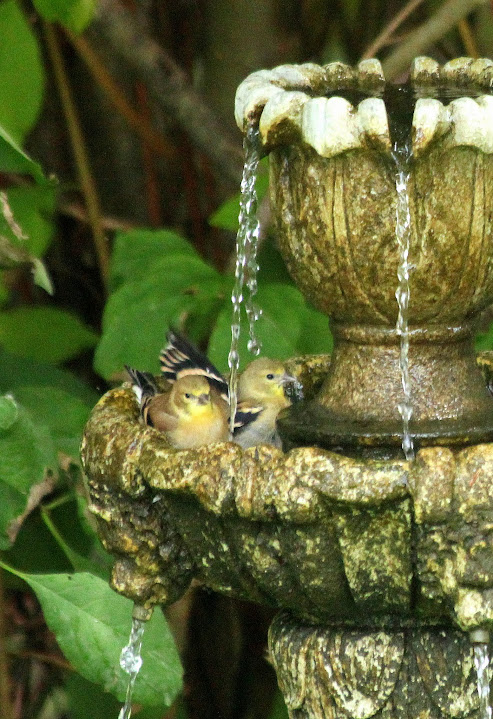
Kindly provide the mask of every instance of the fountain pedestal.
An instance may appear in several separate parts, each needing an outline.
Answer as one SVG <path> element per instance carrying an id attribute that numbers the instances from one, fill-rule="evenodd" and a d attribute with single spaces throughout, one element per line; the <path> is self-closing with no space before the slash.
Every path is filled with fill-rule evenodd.
<path id="1" fill-rule="evenodd" d="M 397 409 L 403 397 L 400 363 L 400 338 L 395 329 L 365 326 L 343 326 L 332 324 L 334 348 L 326 379 L 318 394 L 312 401 L 298 404 L 280 417 L 279 423 L 286 447 L 316 444 L 322 447 L 340 447 L 350 451 L 358 447 L 400 447 L 402 440 L 402 420 Z M 492 398 L 486 387 L 473 351 L 473 336 L 470 326 L 446 327 L 430 326 L 410 329 L 409 369 L 413 388 L 411 430 L 414 440 L 420 445 L 459 445 L 493 440 Z"/>

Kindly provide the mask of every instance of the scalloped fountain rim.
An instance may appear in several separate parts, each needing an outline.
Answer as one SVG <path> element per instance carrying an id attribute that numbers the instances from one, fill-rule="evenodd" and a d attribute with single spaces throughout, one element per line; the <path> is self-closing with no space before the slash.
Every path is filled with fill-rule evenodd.
<path id="1" fill-rule="evenodd" d="M 320 66 L 310 63 L 299 65 L 283 65 L 273 69 L 254 72 L 243 81 L 237 90 L 235 104 L 235 118 L 240 129 L 244 130 L 248 124 L 258 122 L 262 143 L 267 151 L 278 145 L 305 143 L 314 148 L 320 156 L 329 158 L 346 151 L 362 148 L 374 148 L 389 155 L 392 148 L 387 111 L 382 95 L 386 84 L 381 64 L 377 59 L 364 60 L 354 69 L 340 62 Z M 450 146 L 475 146 L 485 153 L 493 153 L 493 97 L 489 94 L 493 87 L 493 61 L 486 59 L 457 58 L 442 66 L 430 58 L 420 57 L 414 61 L 409 82 L 417 97 L 412 123 L 413 155 L 418 157 L 434 139 L 446 136 Z M 452 87 L 458 93 L 474 93 L 475 97 L 458 97 L 447 104 L 432 97 L 418 97 L 422 95 L 440 94 Z M 355 106 L 346 98 L 330 93 L 352 91 L 369 95 Z"/>

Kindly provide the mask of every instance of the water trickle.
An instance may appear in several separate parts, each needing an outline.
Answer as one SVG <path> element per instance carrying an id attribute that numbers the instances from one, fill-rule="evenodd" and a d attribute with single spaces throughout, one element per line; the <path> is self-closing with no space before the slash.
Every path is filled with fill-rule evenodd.
<path id="1" fill-rule="evenodd" d="M 412 402 L 412 393 L 409 366 L 409 310 L 410 288 L 409 278 L 412 267 L 409 261 L 409 256 L 411 236 L 411 222 L 408 183 L 410 171 L 409 166 L 412 154 L 411 143 L 408 141 L 404 143 L 395 143 L 393 157 L 396 164 L 396 182 L 397 198 L 396 221 L 396 235 L 399 249 L 398 286 L 395 295 L 398 305 L 398 314 L 396 329 L 400 337 L 400 354 L 399 361 L 403 393 L 403 401 L 397 406 L 402 419 L 403 430 L 402 435 L 402 447 L 406 460 L 414 460 L 414 445 L 409 426 L 413 411 Z"/>
<path id="2" fill-rule="evenodd" d="M 254 299 L 257 292 L 257 254 L 260 230 L 257 214 L 257 203 L 256 182 L 261 151 L 258 126 L 253 124 L 248 128 L 244 141 L 245 161 L 241 186 L 239 225 L 237 237 L 235 280 L 232 296 L 233 313 L 232 322 L 232 336 L 231 347 L 228 358 L 228 364 L 230 369 L 229 390 L 231 423 L 230 427 L 232 433 L 237 403 L 237 393 L 236 389 L 239 364 L 239 345 L 241 310 L 241 304 L 244 300 L 249 326 L 248 350 L 257 356 L 261 350 L 261 344 L 255 335 L 255 323 L 262 311 L 255 305 Z"/>
<path id="3" fill-rule="evenodd" d="M 130 636 L 128 644 L 123 648 L 120 657 L 120 666 L 129 676 L 125 701 L 124 705 L 120 711 L 118 719 L 130 719 L 131 713 L 133 688 L 138 674 L 142 665 L 141 649 L 142 645 L 142 639 L 145 627 L 146 621 L 133 617 Z"/>
<path id="4" fill-rule="evenodd" d="M 490 682 L 491 678 L 490 673 L 488 643 L 476 643 L 473 645 L 474 653 L 474 660 L 477 676 L 477 685 L 479 698 L 480 710 L 479 715 L 480 719 L 492 719 L 492 710 L 490 702 Z"/>

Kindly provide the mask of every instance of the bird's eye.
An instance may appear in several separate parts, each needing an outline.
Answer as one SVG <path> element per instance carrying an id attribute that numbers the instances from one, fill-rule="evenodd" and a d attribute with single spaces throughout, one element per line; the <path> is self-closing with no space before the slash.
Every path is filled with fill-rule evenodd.
<path id="1" fill-rule="evenodd" d="M 273 380 L 274 378 L 274 374 L 272 373 L 270 373 L 266 375 L 266 378 L 269 380 Z"/>
<path id="2" fill-rule="evenodd" d="M 189 393 L 185 393 L 185 397 L 188 399 L 191 398 L 191 394 Z"/>

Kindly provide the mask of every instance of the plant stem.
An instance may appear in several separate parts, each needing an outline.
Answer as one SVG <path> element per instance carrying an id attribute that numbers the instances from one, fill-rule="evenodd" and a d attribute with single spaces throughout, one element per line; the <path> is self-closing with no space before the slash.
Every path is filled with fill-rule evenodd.
<path id="1" fill-rule="evenodd" d="M 13 719 L 13 714 L 10 693 L 9 672 L 6 643 L 6 626 L 5 617 L 6 607 L 4 590 L 3 585 L 3 571 L 0 567 L 0 706 L 2 709 L 2 719 Z"/>
<path id="2" fill-rule="evenodd" d="M 465 49 L 468 56 L 472 58 L 479 58 L 479 52 L 472 32 L 469 24 L 466 19 L 462 19 L 458 24 L 458 29 Z"/>
<path id="3" fill-rule="evenodd" d="M 89 221 L 91 227 L 101 278 L 106 291 L 108 287 L 110 255 L 107 240 L 104 233 L 97 191 L 91 170 L 80 124 L 68 79 L 65 69 L 63 59 L 55 29 L 48 22 L 43 23 L 46 41 L 66 121 L 77 171 L 82 190 L 85 200 Z"/>
<path id="4" fill-rule="evenodd" d="M 154 152 L 169 159 L 176 155 L 175 149 L 152 127 L 144 116 L 135 111 L 91 46 L 83 36 L 78 36 L 65 28 L 64 30 L 71 43 L 80 57 L 86 65 L 97 84 L 103 89 L 109 99 L 127 122 Z"/>
<path id="5" fill-rule="evenodd" d="M 239 144 L 230 138 L 223 125 L 192 86 L 186 74 L 158 43 L 154 41 L 146 31 L 123 5 L 116 0 L 99 0 L 96 14 L 88 30 L 89 35 L 96 38 L 96 42 L 105 42 L 109 47 L 126 65 L 129 71 L 146 85 L 150 95 L 167 116 L 173 118 L 189 136 L 194 145 L 207 155 L 221 178 L 230 181 L 238 187 L 242 174 L 243 158 Z"/>
<path id="6" fill-rule="evenodd" d="M 361 60 L 363 60 L 376 57 L 377 53 L 386 45 L 393 34 L 398 28 L 407 18 L 424 0 L 410 0 L 390 21 L 383 29 L 381 32 L 367 48 L 361 57 Z"/>
<path id="7" fill-rule="evenodd" d="M 28 650 L 24 650 L 22 651 L 14 651 L 10 652 L 11 656 L 17 657 L 21 659 L 33 659 L 64 670 L 73 672 L 75 671 L 72 665 L 67 660 L 62 657 L 52 654 Z"/>
<path id="8" fill-rule="evenodd" d="M 407 70 L 414 57 L 421 55 L 436 41 L 442 37 L 474 9 L 489 2 L 489 0 L 446 0 L 441 6 L 430 18 L 415 29 L 382 63 L 384 72 L 387 79 L 395 78 Z"/>

